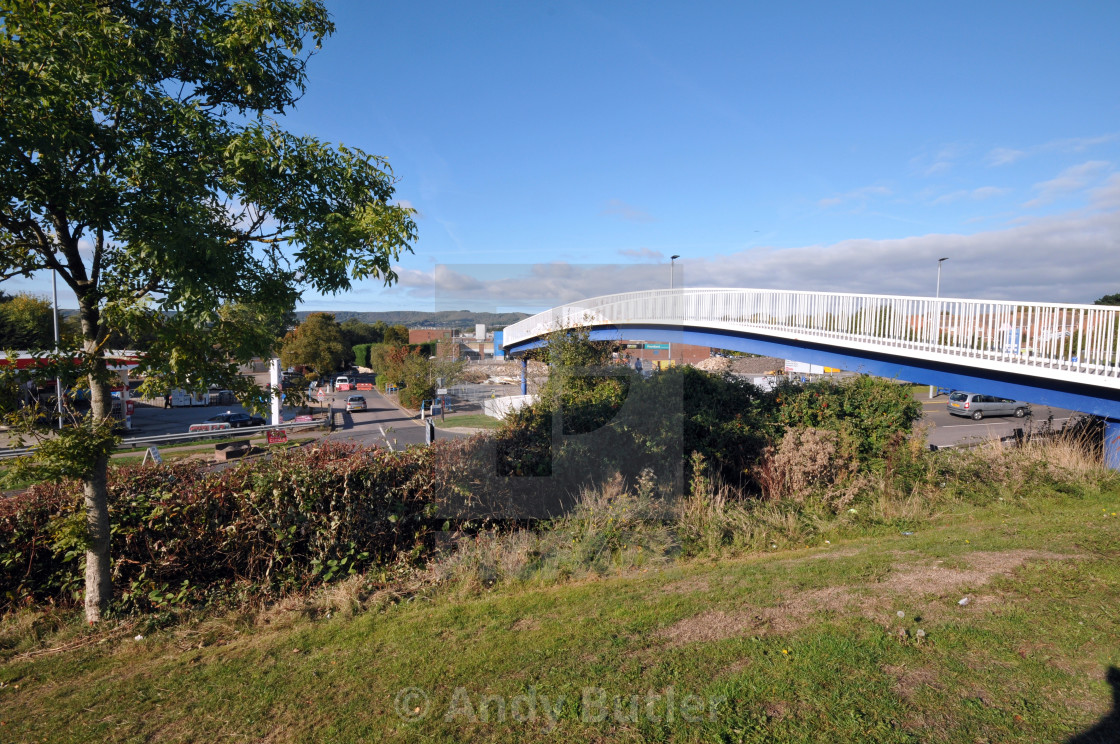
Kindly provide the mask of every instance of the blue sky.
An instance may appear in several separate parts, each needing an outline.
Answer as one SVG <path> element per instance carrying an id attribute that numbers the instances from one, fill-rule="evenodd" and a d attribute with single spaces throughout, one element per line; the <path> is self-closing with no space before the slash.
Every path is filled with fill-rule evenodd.
<path id="1" fill-rule="evenodd" d="M 933 295 L 938 257 L 949 256 L 942 278 L 942 296 L 1083 302 L 1120 290 L 1120 15 L 1120 4 L 1107 2 L 1022 3 L 735 3 L 633 2 L 381 3 L 329 1 L 339 31 L 310 62 L 307 94 L 285 120 L 288 128 L 388 157 L 399 180 L 398 197 L 419 210 L 416 253 L 401 260 L 397 287 L 362 282 L 345 296 L 306 296 L 302 309 L 528 309 L 613 291 L 668 285 L 668 256 L 680 253 L 678 280 L 690 286 L 730 286 Z"/>

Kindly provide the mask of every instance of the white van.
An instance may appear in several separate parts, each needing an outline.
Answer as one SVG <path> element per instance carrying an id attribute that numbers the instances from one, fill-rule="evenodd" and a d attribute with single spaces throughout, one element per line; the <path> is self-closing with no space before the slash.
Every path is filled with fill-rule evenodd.
<path id="1" fill-rule="evenodd" d="M 335 379 L 335 391 L 346 391 L 350 390 L 351 386 L 349 378 L 345 376 L 340 376 Z"/>

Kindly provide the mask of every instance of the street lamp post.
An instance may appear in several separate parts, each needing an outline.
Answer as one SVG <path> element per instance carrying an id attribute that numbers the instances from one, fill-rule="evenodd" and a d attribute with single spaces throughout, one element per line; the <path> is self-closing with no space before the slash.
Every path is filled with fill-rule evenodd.
<path id="1" fill-rule="evenodd" d="M 675 288 L 675 260 L 681 257 L 675 254 L 671 256 L 671 290 Z M 668 360 L 671 365 L 672 360 L 672 349 L 671 342 L 669 342 L 667 352 Z"/>
<path id="2" fill-rule="evenodd" d="M 940 289 L 941 269 L 944 261 L 948 260 L 948 257 L 942 257 L 938 259 L 937 281 L 935 293 L 935 299 L 939 301 Z M 938 301 L 937 306 L 937 322 L 935 340 L 940 334 L 940 328 L 942 317 L 940 305 Z M 931 399 L 935 397 L 936 389 L 934 385 L 930 386 L 929 396 Z"/>

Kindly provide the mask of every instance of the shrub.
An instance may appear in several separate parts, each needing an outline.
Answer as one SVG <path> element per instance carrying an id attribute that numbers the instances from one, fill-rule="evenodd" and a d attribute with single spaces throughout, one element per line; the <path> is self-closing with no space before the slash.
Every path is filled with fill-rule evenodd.
<path id="1" fill-rule="evenodd" d="M 755 472 L 764 497 L 773 500 L 792 500 L 802 504 L 813 492 L 820 492 L 832 486 L 842 477 L 853 474 L 858 467 L 854 459 L 841 453 L 838 446 L 839 435 L 834 431 L 811 428 L 789 428 L 777 446 L 767 447 Z"/>
<path id="2" fill-rule="evenodd" d="M 354 362 L 355 366 L 370 368 L 370 360 L 370 351 L 374 344 L 370 343 L 366 343 L 353 346 L 352 349 L 354 357 Z"/>
<path id="3" fill-rule="evenodd" d="M 874 469 L 882 466 L 891 448 L 910 435 L 913 425 L 921 416 L 921 407 L 908 386 L 879 378 L 861 375 L 836 383 L 830 381 L 802 384 L 787 382 L 777 387 L 770 393 L 775 423 L 783 429 L 808 427 L 835 431 L 839 434 L 838 446 L 843 455 L 857 458 L 861 469 Z"/>
<path id="4" fill-rule="evenodd" d="M 402 453 L 329 444 L 279 454 L 269 461 L 248 463 L 218 473 L 208 473 L 202 464 L 187 462 L 158 467 L 137 466 L 112 469 L 109 486 L 114 580 L 120 607 L 141 611 L 222 600 L 222 596 L 274 596 L 346 577 L 374 564 L 397 560 L 400 554 L 421 555 L 438 500 L 448 491 L 453 471 L 434 467 L 431 448 L 412 448 Z M 80 586 L 84 546 L 79 491 L 75 482 L 36 485 L 23 495 L 5 502 L 0 517 L 0 589 L 6 608 L 30 602 L 68 602 Z"/>

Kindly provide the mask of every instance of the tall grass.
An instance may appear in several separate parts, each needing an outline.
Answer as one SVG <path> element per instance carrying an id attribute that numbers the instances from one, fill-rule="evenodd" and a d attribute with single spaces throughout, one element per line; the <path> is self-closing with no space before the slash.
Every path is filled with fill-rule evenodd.
<path id="1" fill-rule="evenodd" d="M 774 486 L 762 496 L 745 494 L 721 480 L 701 455 L 693 454 L 688 494 L 676 501 L 659 494 L 648 477 L 630 485 L 617 475 L 599 488 L 584 488 L 574 509 L 566 517 L 533 528 L 462 535 L 429 565 L 430 585 L 455 593 L 476 593 L 503 584 L 537 584 L 638 570 L 689 557 L 716 558 L 815 545 L 847 535 L 855 536 L 886 527 L 912 530 L 953 504 L 976 504 L 1059 495 L 1082 495 L 1116 483 L 1120 475 L 1103 467 L 1090 439 L 1066 436 L 1030 441 L 1017 448 L 996 443 L 972 449 L 928 452 L 917 438 L 896 443 L 879 472 L 857 472 L 844 457 L 820 444 L 828 439 L 800 434 L 789 441 L 811 441 L 811 452 L 799 462 L 792 447 L 777 450 Z M 823 451 L 840 462 L 822 461 Z M 797 471 L 801 461 L 808 473 Z"/>

